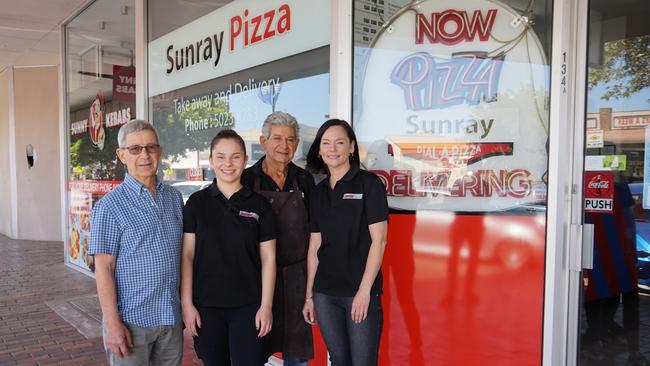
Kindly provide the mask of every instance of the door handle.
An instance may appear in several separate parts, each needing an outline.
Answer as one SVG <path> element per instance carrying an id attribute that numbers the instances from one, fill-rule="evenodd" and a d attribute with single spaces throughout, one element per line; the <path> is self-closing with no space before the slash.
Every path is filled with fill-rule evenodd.
<path id="1" fill-rule="evenodd" d="M 594 232 L 594 224 L 572 224 L 569 226 L 570 232 L 570 236 L 569 269 L 576 272 L 580 272 L 584 269 L 593 269 L 593 254 Z"/>
<path id="2" fill-rule="evenodd" d="M 582 232 L 582 269 L 593 269 L 594 238 L 594 224 L 583 224 Z"/>

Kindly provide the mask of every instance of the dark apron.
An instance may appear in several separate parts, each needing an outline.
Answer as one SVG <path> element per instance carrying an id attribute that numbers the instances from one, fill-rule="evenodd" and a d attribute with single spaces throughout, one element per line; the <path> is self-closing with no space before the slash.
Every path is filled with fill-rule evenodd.
<path id="1" fill-rule="evenodd" d="M 276 254 L 277 270 L 273 306 L 273 327 L 266 344 L 268 356 L 276 352 L 283 352 L 283 356 L 288 356 L 301 359 L 313 359 L 313 341 L 311 327 L 303 319 L 302 312 L 306 287 L 306 261 L 309 237 L 308 214 L 303 199 L 303 195 L 294 179 L 292 192 L 264 191 L 260 189 L 260 177 L 255 177 L 254 190 L 267 198 L 273 209 L 275 218 L 277 238 L 276 243 Z"/>

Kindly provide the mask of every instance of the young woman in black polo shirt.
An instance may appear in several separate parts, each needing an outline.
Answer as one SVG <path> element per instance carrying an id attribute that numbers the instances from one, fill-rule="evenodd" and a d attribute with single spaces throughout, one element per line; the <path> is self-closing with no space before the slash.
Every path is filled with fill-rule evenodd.
<path id="1" fill-rule="evenodd" d="M 233 130 L 222 130 L 212 141 L 210 151 L 210 162 L 216 176 L 215 182 L 210 186 L 193 194 L 187 201 L 184 212 L 184 231 L 181 270 L 181 297 L 184 323 L 194 337 L 195 351 L 205 365 L 242 366 L 263 365 L 265 361 L 261 338 L 268 334 L 272 325 L 272 305 L 275 276 L 275 233 L 273 213 L 270 205 L 264 197 L 241 185 L 240 178 L 247 161 L 244 142 Z"/>
<path id="2" fill-rule="evenodd" d="M 312 192 L 310 200 L 310 242 L 308 254 L 308 274 L 305 304 L 303 308 L 303 316 L 308 323 L 315 324 L 318 315 L 318 323 L 328 349 L 333 366 L 368 366 L 377 364 L 379 346 L 383 317 L 381 303 L 382 283 L 381 266 L 386 240 L 388 209 L 384 186 L 377 176 L 359 168 L 360 162 L 355 134 L 347 122 L 340 120 L 328 120 L 319 130 L 308 154 L 307 166 L 312 172 L 327 173 L 327 178 L 320 182 Z"/>

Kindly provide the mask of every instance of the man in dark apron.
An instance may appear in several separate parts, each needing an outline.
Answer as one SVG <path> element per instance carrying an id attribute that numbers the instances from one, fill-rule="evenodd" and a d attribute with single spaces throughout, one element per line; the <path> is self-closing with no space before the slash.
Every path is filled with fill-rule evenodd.
<path id="1" fill-rule="evenodd" d="M 309 236 L 308 213 L 308 202 L 309 194 L 314 186 L 314 180 L 310 173 L 294 164 L 292 160 L 299 144 L 299 127 L 295 117 L 283 112 L 274 112 L 267 117 L 263 124 L 260 143 L 266 154 L 256 164 L 246 169 L 242 176 L 242 183 L 267 198 L 271 204 L 276 218 L 277 240 L 276 249 L 277 271 L 276 284 L 273 307 L 273 327 L 268 340 L 267 351 L 269 356 L 276 352 L 283 352 L 284 366 L 307 365 L 307 360 L 313 358 L 313 340 L 310 326 L 303 321 L 302 313 L 306 284 L 306 260 Z"/>

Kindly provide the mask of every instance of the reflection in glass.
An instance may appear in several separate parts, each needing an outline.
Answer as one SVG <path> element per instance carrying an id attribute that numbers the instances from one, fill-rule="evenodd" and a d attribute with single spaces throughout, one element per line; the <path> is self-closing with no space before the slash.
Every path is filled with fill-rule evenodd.
<path id="1" fill-rule="evenodd" d="M 650 302 L 646 296 L 650 279 L 648 207 L 645 203 L 648 196 L 648 156 L 650 116 L 650 82 L 647 75 L 650 64 L 650 28 L 644 16 L 650 12 L 650 5 L 645 1 L 631 1 L 624 4 L 598 1 L 592 1 L 589 8 L 588 71 L 585 153 L 585 199 L 591 203 L 585 206 L 584 222 L 595 225 L 593 270 L 584 270 L 583 305 L 581 315 L 580 363 L 584 365 L 649 365 L 650 351 L 643 341 L 649 334 L 643 326 L 644 318 L 650 309 Z"/>
<path id="2" fill-rule="evenodd" d="M 327 117 L 329 108 L 329 73 L 328 58 L 329 46 L 318 49 L 208 81 L 175 91 L 158 95 L 151 98 L 153 121 L 160 134 L 161 144 L 166 148 L 163 159 L 164 179 L 170 181 L 211 180 L 214 174 L 208 170 L 209 143 L 221 128 L 234 128 L 244 139 L 249 157 L 248 166 L 254 164 L 264 153 L 259 143 L 262 122 L 272 111 L 285 111 L 295 116 L 300 126 L 299 136 L 300 142 L 293 161 L 304 167 L 306 155 L 318 128 Z"/>
<path id="3" fill-rule="evenodd" d="M 366 149 L 368 168 L 383 176 L 389 193 L 391 206 L 400 209 L 445 209 L 453 206 L 455 210 L 470 211 L 503 210 L 520 204 L 545 200 L 546 149 L 548 114 L 547 104 L 549 71 L 543 47 L 531 29 L 523 27 L 516 36 L 505 43 L 495 41 L 513 33 L 509 24 L 496 22 L 491 30 L 494 39 L 472 43 L 476 50 L 461 51 L 463 47 L 453 48 L 443 44 L 429 44 L 416 47 L 408 46 L 412 42 L 414 25 L 420 18 L 412 11 L 406 11 L 390 21 L 388 30 L 382 29 L 365 53 L 365 62 L 357 90 L 358 104 L 354 124 Z M 387 148 L 373 149 L 381 139 L 385 141 Z M 410 189 L 404 190 L 395 181 L 406 182 Z M 418 11 L 420 15 L 425 11 L 423 6 L 432 2 L 424 2 Z"/>
<path id="4" fill-rule="evenodd" d="M 353 126 L 358 137 L 363 166 L 379 176 L 386 188 L 391 214 L 389 235 L 383 270 L 394 277 L 385 297 L 387 325 L 380 358 L 387 364 L 436 364 L 455 365 L 478 364 L 520 365 L 540 363 L 548 151 L 548 104 L 550 93 L 550 47 L 551 1 L 460 1 L 392 1 L 355 1 Z"/>
<path id="5" fill-rule="evenodd" d="M 90 225 L 89 217 L 93 204 L 123 180 L 125 169 L 118 161 L 115 154 L 119 127 L 135 117 L 135 69 L 133 65 L 135 25 L 134 11 L 121 12 L 121 6 L 133 9 L 134 3 L 116 3 L 106 0 L 98 0 L 65 26 L 67 71 L 66 80 L 69 131 L 68 164 L 68 234 L 66 240 L 66 262 L 87 270 L 93 268 L 93 257 L 87 254 Z"/>

